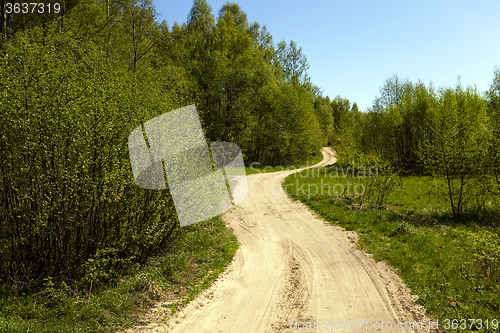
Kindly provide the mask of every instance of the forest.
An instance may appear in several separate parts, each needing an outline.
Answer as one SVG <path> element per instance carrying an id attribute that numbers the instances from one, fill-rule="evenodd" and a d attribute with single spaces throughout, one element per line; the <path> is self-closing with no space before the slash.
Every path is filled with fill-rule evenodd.
<path id="1" fill-rule="evenodd" d="M 451 214 L 456 218 L 471 212 L 497 211 L 500 197 L 500 152 L 499 148 L 500 128 L 500 70 L 495 68 L 490 87 L 486 92 L 482 93 L 472 86 L 463 87 L 459 79 L 455 86 L 435 88 L 431 83 L 427 86 L 420 81 L 415 83 L 394 75 L 385 81 L 371 107 L 362 113 L 353 108 L 333 106 L 339 111 L 340 116 L 334 124 L 337 135 L 334 138 L 334 143 L 345 162 L 355 165 L 371 163 L 380 164 L 386 172 L 398 175 L 428 176 L 444 180 Z"/>
<path id="2" fill-rule="evenodd" d="M 60 11 L 42 14 L 8 12 L 16 0 L 0 0 L 0 295 L 38 294 L 56 285 L 81 290 L 90 290 L 118 279 L 129 266 L 142 265 L 166 248 L 181 232 L 170 192 L 137 188 L 133 178 L 127 146 L 128 134 L 142 123 L 166 112 L 192 104 L 196 105 L 207 141 L 233 142 L 241 147 L 245 162 L 272 166 L 300 164 L 319 152 L 322 146 L 332 146 L 338 153 L 340 161 L 352 166 L 379 165 L 391 181 L 404 175 L 433 177 L 444 180 L 450 215 L 457 221 L 471 213 L 491 213 L 498 220 L 500 189 L 500 69 L 493 70 L 491 88 L 483 93 L 457 82 L 453 87 L 437 87 L 392 76 L 384 82 L 371 107 L 364 111 L 346 98 L 325 96 L 308 75 L 309 63 L 300 46 L 293 41 L 275 41 L 266 27 L 249 21 L 239 4 L 227 2 L 215 14 L 206 0 L 195 0 L 184 24 L 160 22 L 152 0 L 68 0 L 61 2 Z"/>
<path id="3" fill-rule="evenodd" d="M 186 23 L 169 25 L 159 21 L 152 1 L 122 0 L 65 1 L 57 13 L 20 13 L 21 7 L 5 6 L 16 3 L 2 0 L 0 91 L 1 120 L 0 153 L 0 278 L 3 285 L 34 288 L 47 278 L 87 285 L 96 279 L 89 276 L 89 267 L 101 263 L 109 272 L 118 272 L 130 263 L 144 263 L 149 256 L 163 248 L 180 229 L 169 191 L 144 190 L 137 187 L 132 176 L 126 138 L 135 127 L 160 114 L 191 104 L 196 105 L 208 141 L 229 141 L 241 146 L 245 161 L 271 165 L 293 164 L 318 153 L 331 137 L 333 121 L 329 103 L 307 75 L 308 62 L 300 47 L 292 41 L 275 42 L 265 26 L 248 22 L 245 12 L 236 3 L 226 3 L 214 17 L 211 6 L 204 0 L 195 0 Z M 17 8 L 18 13 L 8 12 L 8 8 Z"/>

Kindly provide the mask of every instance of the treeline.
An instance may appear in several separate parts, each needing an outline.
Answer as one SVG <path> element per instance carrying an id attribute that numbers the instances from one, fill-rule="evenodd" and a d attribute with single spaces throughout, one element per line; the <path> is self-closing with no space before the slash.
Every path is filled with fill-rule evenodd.
<path id="1" fill-rule="evenodd" d="M 352 163 L 364 163 L 374 156 L 388 162 L 395 171 L 401 174 L 428 175 L 444 179 L 448 187 L 447 191 L 453 216 L 458 217 L 467 211 L 479 209 L 498 204 L 500 192 L 500 156 L 499 152 L 500 124 L 500 70 L 495 70 L 493 80 L 488 91 L 482 94 L 474 87 L 464 87 L 459 81 L 454 87 L 444 87 L 437 89 L 431 85 L 426 86 L 421 82 L 414 83 L 400 78 L 396 75 L 386 80 L 372 106 L 363 115 L 353 110 L 347 113 L 339 130 L 342 135 L 337 137 L 335 143 L 343 153 L 343 157 Z"/>
<path id="2" fill-rule="evenodd" d="M 241 146 L 246 162 L 258 161 L 264 164 L 294 163 L 318 152 L 329 136 L 331 128 L 330 115 L 317 101 L 322 95 L 307 75 L 308 63 L 300 48 L 294 42 L 274 44 L 270 33 L 256 23 L 250 24 L 241 8 L 233 3 L 224 4 L 216 19 L 205 0 L 195 0 L 186 23 L 168 26 L 166 22 L 158 22 L 156 12 L 150 0 L 65 1 L 59 13 L 47 14 L 6 14 L 6 4 L 16 2 L 2 0 L 0 60 L 0 284 L 32 285 L 48 277 L 91 284 L 104 281 L 131 263 L 144 262 L 148 256 L 164 247 L 179 228 L 174 206 L 168 191 L 142 190 L 134 184 L 127 148 L 127 137 L 135 127 L 165 112 L 196 103 L 208 141 L 231 141 Z"/>
<path id="3" fill-rule="evenodd" d="M 174 24 L 170 31 L 164 24 L 162 28 L 164 36 L 158 50 L 164 59 L 163 65 L 166 70 L 176 72 L 185 79 L 185 104 L 196 103 L 210 140 L 217 141 L 228 141 L 236 143 L 241 146 L 246 162 L 254 161 L 274 165 L 294 163 L 318 151 L 324 142 L 325 133 L 321 131 L 314 106 L 315 97 L 319 94 L 319 90 L 312 85 L 306 71 L 309 67 L 307 60 L 300 49 L 293 41 L 289 43 L 282 41 L 275 46 L 270 33 L 256 23 L 250 24 L 247 20 L 246 15 L 237 4 L 225 3 L 218 13 L 217 20 L 211 13 L 211 7 L 204 1 L 196 0 L 186 23 L 182 25 Z"/>

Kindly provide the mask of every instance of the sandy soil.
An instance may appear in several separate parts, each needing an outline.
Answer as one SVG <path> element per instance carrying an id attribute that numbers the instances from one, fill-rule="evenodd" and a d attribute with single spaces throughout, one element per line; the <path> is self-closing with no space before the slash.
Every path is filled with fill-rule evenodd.
<path id="1" fill-rule="evenodd" d="M 248 175 L 249 195 L 239 206 L 225 213 L 223 218 L 233 230 L 241 245 L 232 262 L 211 287 L 165 322 L 160 322 L 166 311 L 158 304 L 146 317 L 153 322 L 128 332 L 307 332 L 326 331 L 345 332 L 350 331 L 371 332 L 369 321 L 374 331 L 381 331 L 377 323 L 384 326 L 384 332 L 428 332 L 429 319 L 423 314 L 424 310 L 414 304 L 414 298 L 392 269 L 382 262 L 377 263 L 367 254 L 355 248 L 356 234 L 327 224 L 299 202 L 294 202 L 283 191 L 280 184 L 292 171 Z M 426 329 L 396 329 L 397 322 L 406 323 L 420 322 L 425 323 Z M 323 151 L 324 159 L 317 166 L 336 162 L 333 150 L 326 147 Z M 312 328 L 316 321 L 316 329 L 307 329 L 308 322 Z M 388 321 L 394 326 L 391 331 Z"/>

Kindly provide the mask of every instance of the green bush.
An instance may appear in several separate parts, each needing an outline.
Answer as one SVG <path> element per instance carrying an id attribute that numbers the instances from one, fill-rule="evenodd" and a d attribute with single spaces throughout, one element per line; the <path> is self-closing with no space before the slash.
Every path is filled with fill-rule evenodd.
<path id="1" fill-rule="evenodd" d="M 105 55 L 91 42 L 77 41 L 54 32 L 44 33 L 35 29 L 28 33 L 16 35 L 6 47 L 0 70 L 0 176 L 0 258 L 0 280 L 26 283 L 35 277 L 40 282 L 44 277 L 84 278 L 86 282 L 98 282 L 110 278 L 108 270 L 121 267 L 132 261 L 144 261 L 149 253 L 165 244 L 178 225 L 172 199 L 168 191 L 142 190 L 135 185 L 128 156 L 127 142 L 128 134 L 143 122 L 176 107 L 154 88 L 154 82 L 150 82 L 153 73 L 146 73 L 142 76 L 121 70 L 105 61 Z"/>

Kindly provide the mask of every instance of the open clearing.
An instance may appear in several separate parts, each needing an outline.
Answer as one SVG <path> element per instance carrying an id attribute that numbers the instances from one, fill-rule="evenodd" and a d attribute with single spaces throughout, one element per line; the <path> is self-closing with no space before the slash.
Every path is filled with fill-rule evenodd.
<path id="1" fill-rule="evenodd" d="M 337 332 L 357 331 L 362 332 L 373 331 L 365 326 L 367 321 L 374 324 L 391 322 L 393 329 L 384 329 L 385 332 L 426 332 L 428 328 L 415 330 L 395 329 L 398 322 L 406 323 L 421 322 L 428 326 L 429 321 L 422 308 L 414 304 L 414 298 L 398 276 L 383 262 L 376 263 L 370 256 L 355 247 L 356 234 L 328 224 L 309 211 L 304 205 L 289 198 L 281 188 L 282 180 L 294 171 L 255 174 L 247 176 L 249 192 L 247 198 L 237 207 L 225 213 L 223 217 L 238 238 L 240 246 L 232 262 L 211 287 L 200 294 L 196 299 L 180 310 L 166 322 L 161 321 L 167 311 L 159 303 L 146 316 L 151 323 L 128 332 L 310 332 L 330 330 Z M 318 322 L 331 325 L 344 323 L 344 328 L 336 327 L 293 330 L 293 322 Z M 323 148 L 324 160 L 315 166 L 329 165 L 335 162 L 334 153 L 330 148 Z M 345 327 L 348 321 L 359 323 L 361 319 L 365 324 L 356 327 Z"/>

